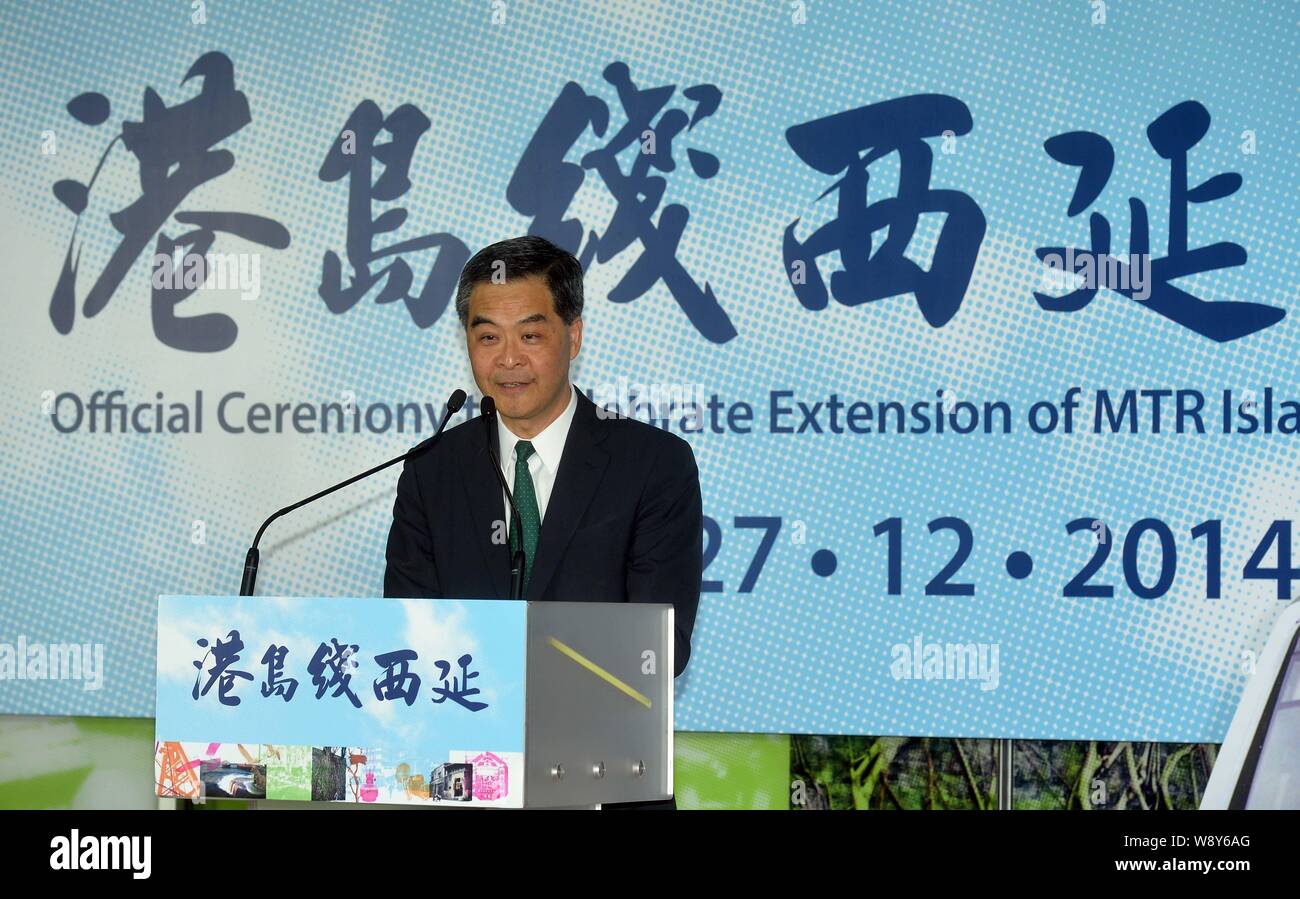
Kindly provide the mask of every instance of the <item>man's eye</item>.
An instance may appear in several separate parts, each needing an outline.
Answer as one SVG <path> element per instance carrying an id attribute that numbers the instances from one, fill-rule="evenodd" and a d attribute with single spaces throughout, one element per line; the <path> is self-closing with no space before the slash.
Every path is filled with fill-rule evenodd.
<path id="1" fill-rule="evenodd" d="M 524 339 L 528 340 L 540 338 L 539 334 L 530 332 L 524 335 Z"/>
<path id="2" fill-rule="evenodd" d="M 491 340 L 495 339 L 495 335 L 489 334 L 481 334 L 480 337 L 480 342 L 487 342 Z"/>

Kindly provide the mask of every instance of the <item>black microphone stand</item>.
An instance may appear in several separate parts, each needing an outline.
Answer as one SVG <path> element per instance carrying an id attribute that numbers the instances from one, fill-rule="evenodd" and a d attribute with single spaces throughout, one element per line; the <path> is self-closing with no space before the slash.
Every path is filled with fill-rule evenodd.
<path id="1" fill-rule="evenodd" d="M 253 596 L 260 558 L 258 546 L 265 530 L 274 520 L 290 512 L 397 463 L 422 454 L 432 448 L 443 432 L 450 417 L 462 407 L 467 397 L 466 392 L 458 388 L 449 397 L 444 415 L 434 435 L 426 442 L 415 447 L 399 456 L 328 488 L 294 504 L 276 511 L 260 527 L 246 556 L 240 592 L 240 596 Z"/>

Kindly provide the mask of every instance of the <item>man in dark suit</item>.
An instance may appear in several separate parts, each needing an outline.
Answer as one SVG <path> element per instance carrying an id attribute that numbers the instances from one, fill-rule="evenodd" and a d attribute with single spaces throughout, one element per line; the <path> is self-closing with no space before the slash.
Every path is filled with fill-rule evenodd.
<path id="1" fill-rule="evenodd" d="M 582 269 L 576 257 L 540 237 L 528 236 L 495 243 L 476 254 L 463 269 L 455 298 L 474 378 L 482 395 L 494 397 L 499 415 L 490 439 L 520 514 L 519 533 L 509 533 L 509 545 L 499 537 L 512 518 L 489 454 L 489 433 L 477 418 L 447 430 L 433 448 L 403 463 L 387 547 L 384 596 L 396 597 L 510 598 L 511 552 L 522 544 L 525 556 L 525 600 L 668 602 L 675 608 L 674 677 L 687 666 L 702 577 L 701 494 L 694 454 L 686 441 L 646 423 L 601 411 L 570 383 L 569 369 L 582 344 Z M 675 801 L 605 805 L 609 808 L 675 808 Z"/>

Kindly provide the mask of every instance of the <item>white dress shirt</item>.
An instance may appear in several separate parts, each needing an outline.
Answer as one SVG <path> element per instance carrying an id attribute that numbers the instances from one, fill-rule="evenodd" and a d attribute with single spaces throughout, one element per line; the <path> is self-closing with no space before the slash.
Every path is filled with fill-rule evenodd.
<path id="1" fill-rule="evenodd" d="M 575 388 L 570 383 L 570 400 L 563 412 L 544 429 L 530 440 L 535 450 L 527 462 L 534 486 L 540 517 L 544 520 L 568 434 L 577 406 L 577 396 Z M 520 438 L 508 429 L 499 413 L 497 417 L 499 455 L 506 483 L 513 493 L 516 461 L 515 447 Z M 503 493 L 502 499 L 505 518 L 508 530 L 512 519 L 508 500 Z"/>

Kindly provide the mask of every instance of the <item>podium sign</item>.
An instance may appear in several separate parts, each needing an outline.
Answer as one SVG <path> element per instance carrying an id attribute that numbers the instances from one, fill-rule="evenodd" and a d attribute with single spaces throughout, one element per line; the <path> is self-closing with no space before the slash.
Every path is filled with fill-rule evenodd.
<path id="1" fill-rule="evenodd" d="M 526 608 L 524 603 L 353 598 L 165 597 L 159 598 L 156 767 L 158 795 L 387 803 L 463 802 L 474 805 L 522 806 Z"/>
<path id="2" fill-rule="evenodd" d="M 672 606 L 613 603 L 534 603 L 494 600 L 160 596 L 158 610 L 155 782 L 160 797 L 506 807 L 585 804 L 663 798 L 672 792 Z"/>

